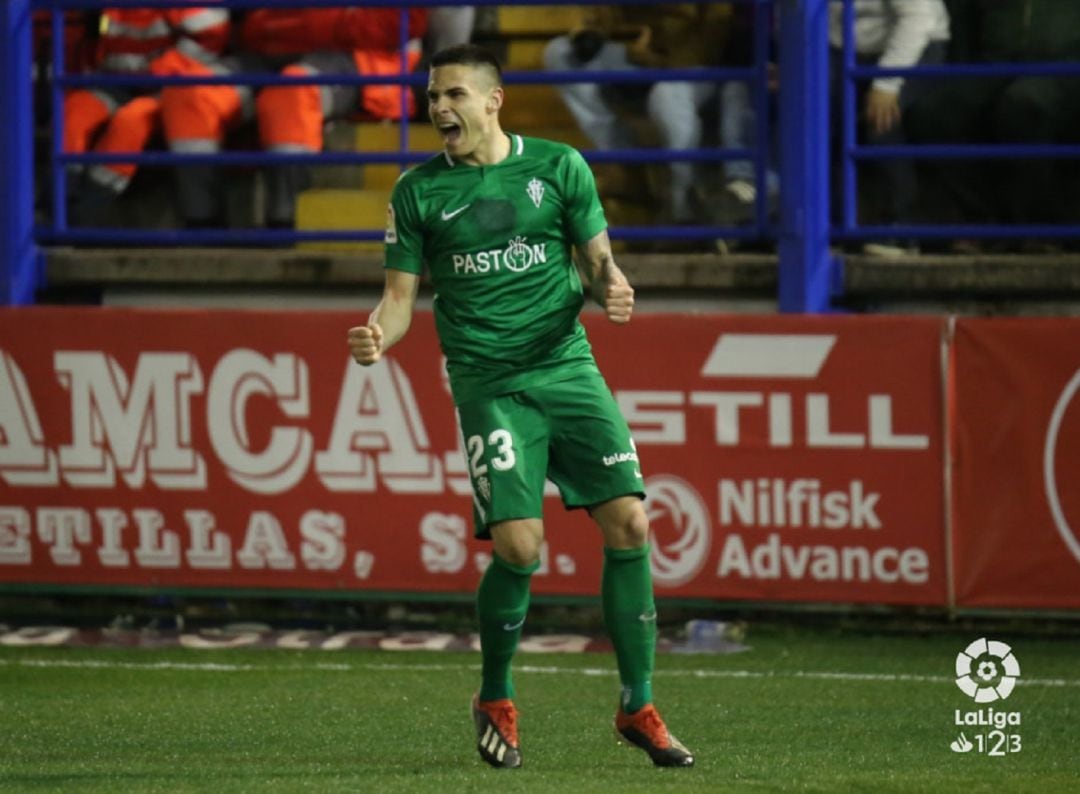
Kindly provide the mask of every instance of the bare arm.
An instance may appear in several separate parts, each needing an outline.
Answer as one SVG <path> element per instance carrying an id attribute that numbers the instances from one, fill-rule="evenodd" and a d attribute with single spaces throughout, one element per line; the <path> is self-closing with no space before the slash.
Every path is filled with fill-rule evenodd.
<path id="1" fill-rule="evenodd" d="M 634 291 L 624 274 L 615 262 L 606 230 L 596 235 L 578 249 L 578 266 L 584 282 L 593 298 L 605 311 L 609 320 L 618 324 L 625 324 L 630 321 L 634 303 Z"/>
<path id="2" fill-rule="evenodd" d="M 366 366 L 376 363 L 387 350 L 405 335 L 410 325 L 420 280 L 419 276 L 394 269 L 387 269 L 385 277 L 384 293 L 379 303 L 369 317 L 366 325 L 349 329 L 347 339 L 350 351 L 357 363 Z"/>

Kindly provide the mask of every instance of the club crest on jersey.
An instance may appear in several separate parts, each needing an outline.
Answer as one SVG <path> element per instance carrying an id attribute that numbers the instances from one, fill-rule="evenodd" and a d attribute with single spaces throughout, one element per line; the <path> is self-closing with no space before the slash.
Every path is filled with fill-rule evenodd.
<path id="1" fill-rule="evenodd" d="M 528 195 L 531 199 L 536 207 L 539 208 L 543 198 L 544 190 L 544 185 L 539 179 L 534 178 L 529 181 L 526 190 Z"/>

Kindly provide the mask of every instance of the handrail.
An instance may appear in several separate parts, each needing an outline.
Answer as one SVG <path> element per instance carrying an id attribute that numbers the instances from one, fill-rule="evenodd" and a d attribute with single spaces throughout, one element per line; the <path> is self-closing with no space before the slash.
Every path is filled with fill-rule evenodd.
<path id="1" fill-rule="evenodd" d="M 353 152 L 333 151 L 316 153 L 236 152 L 200 153 L 145 152 L 128 154 L 91 152 L 78 154 L 72 153 L 58 154 L 56 160 L 60 163 L 102 164 L 111 163 L 130 163 L 156 166 L 194 164 L 214 164 L 244 166 L 275 164 L 309 165 L 366 164 L 394 164 L 423 162 L 438 153 L 433 151 L 373 152 Z M 752 151 L 748 149 L 713 149 L 703 148 L 680 150 L 669 152 L 657 149 L 624 148 L 607 150 L 587 150 L 581 153 L 588 162 L 614 162 L 659 163 L 675 161 L 708 162 L 751 159 Z"/>
<path id="2" fill-rule="evenodd" d="M 104 7 L 121 8 L 174 8 L 199 7 L 239 9 L 268 8 L 294 9 L 299 6 L 318 8 L 334 8 L 358 6 L 377 8 L 397 8 L 451 6 L 462 4 L 459 0 L 366 0 L 362 3 L 351 0 L 31 0 L 31 7 L 40 10 L 56 9 L 65 10 L 98 10 Z M 471 0 L 468 5 L 487 7 L 512 6 L 593 6 L 612 5 L 611 0 Z M 649 5 L 682 5 L 686 0 L 619 0 L 616 4 L 626 6 Z M 722 0 L 726 3 L 751 5 L 772 0 Z M 713 0 L 697 0 L 707 4 Z"/>
<path id="3" fill-rule="evenodd" d="M 328 74 L 298 75 L 283 75 L 271 73 L 238 73 L 227 75 L 201 76 L 91 73 L 76 75 L 64 75 L 56 80 L 59 86 L 68 88 L 101 86 L 148 87 L 175 85 L 242 85 L 263 86 L 286 85 L 427 85 L 427 74 L 390 75 Z M 606 70 L 584 69 L 557 71 L 504 71 L 503 82 L 507 84 L 535 85 L 587 83 L 612 84 L 628 84 L 682 81 L 695 82 L 752 80 L 758 72 L 752 67 L 689 67 L 685 68 L 647 68 L 615 72 Z"/>
<path id="4" fill-rule="evenodd" d="M 344 230 L 316 230 L 234 229 L 147 230 L 82 227 L 61 232 L 47 227 L 36 227 L 35 234 L 43 244 L 88 245 L 115 244 L 119 246 L 224 246 L 241 245 L 260 246 L 289 244 L 296 242 L 382 242 L 385 231 L 370 229 Z M 714 226 L 681 226 L 659 225 L 655 226 L 609 226 L 609 234 L 613 239 L 644 241 L 657 240 L 709 240 L 722 236 L 735 240 L 757 239 L 758 233 L 752 226 L 733 228 Z"/>
<path id="5" fill-rule="evenodd" d="M 999 240 L 1015 239 L 1019 236 L 1036 239 L 1057 240 L 1066 240 L 1080 238 L 1080 227 L 1075 224 L 1051 224 L 997 225 L 983 223 L 925 224 L 908 223 L 883 225 L 861 224 L 834 234 L 836 239 L 851 240 L 869 240 L 887 238 L 900 238 L 944 240 L 949 239 L 976 239 Z"/>
<path id="6" fill-rule="evenodd" d="M 1045 158 L 1049 159 L 1080 158 L 1080 144 L 1025 144 L 1002 143 L 998 144 L 927 144 L 881 145 L 876 146 L 856 145 L 847 150 L 849 155 L 856 159 L 868 160 L 873 159 L 998 159 Z"/>
<path id="7" fill-rule="evenodd" d="M 1013 77 L 1051 76 L 1068 77 L 1080 76 L 1080 61 L 1076 62 L 1012 62 L 969 64 L 928 65 L 905 67 L 856 66 L 849 70 L 850 76 L 857 80 L 863 80 L 881 77 L 927 78 L 940 77 L 973 78 L 1006 76 Z"/>

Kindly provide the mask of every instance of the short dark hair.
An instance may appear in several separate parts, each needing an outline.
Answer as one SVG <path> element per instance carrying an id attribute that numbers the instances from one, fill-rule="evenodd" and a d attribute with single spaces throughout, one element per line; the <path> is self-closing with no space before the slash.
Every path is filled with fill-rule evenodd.
<path id="1" fill-rule="evenodd" d="M 498 60 L 492 52 L 486 48 L 472 43 L 465 43 L 443 49 L 435 53 L 430 59 L 430 69 L 450 65 L 461 65 L 473 67 L 485 67 L 491 70 L 498 86 L 502 84 L 502 70 Z"/>

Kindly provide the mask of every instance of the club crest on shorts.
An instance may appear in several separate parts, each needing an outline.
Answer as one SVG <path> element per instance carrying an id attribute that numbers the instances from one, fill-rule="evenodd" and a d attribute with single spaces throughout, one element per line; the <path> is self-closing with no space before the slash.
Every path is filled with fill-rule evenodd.
<path id="1" fill-rule="evenodd" d="M 543 184 L 538 178 L 532 178 L 527 185 L 527 193 L 537 208 L 540 207 L 545 189 Z"/>

